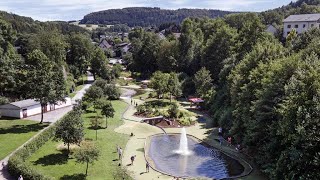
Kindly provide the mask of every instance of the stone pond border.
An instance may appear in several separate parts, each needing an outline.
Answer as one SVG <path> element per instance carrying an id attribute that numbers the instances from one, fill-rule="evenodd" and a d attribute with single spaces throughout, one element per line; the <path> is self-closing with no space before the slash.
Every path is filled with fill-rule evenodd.
<path id="1" fill-rule="evenodd" d="M 190 137 L 200 143 L 202 143 L 209 147 L 213 148 L 227 156 L 238 161 L 244 168 L 244 169 L 243 173 L 237 176 L 227 177 L 229 178 L 222 178 L 225 179 L 234 179 L 243 177 L 248 175 L 253 171 L 253 167 L 247 161 L 242 158 L 235 155 L 222 150 L 215 146 L 207 143 L 192 135 L 188 134 L 186 135 L 189 137 Z M 149 163 L 150 167 L 154 170 L 162 174 L 169 176 L 175 177 L 174 175 L 163 172 L 157 169 L 153 161 L 148 155 L 150 145 L 150 141 L 152 137 L 157 136 L 163 135 L 163 133 L 158 133 L 147 137 L 145 141 L 144 150 L 144 156 L 147 163 Z M 185 176 L 181 177 L 178 178 L 202 178 L 200 177 L 192 177 Z M 168 135 L 180 135 L 180 133 L 168 133 Z M 208 179 L 209 178 L 203 177 L 204 178 Z"/>

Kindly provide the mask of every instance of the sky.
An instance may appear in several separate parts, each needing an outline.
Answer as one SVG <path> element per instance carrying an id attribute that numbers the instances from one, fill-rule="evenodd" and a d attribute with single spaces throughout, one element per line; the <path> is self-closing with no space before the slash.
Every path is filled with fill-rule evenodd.
<path id="1" fill-rule="evenodd" d="M 235 11 L 262 11 L 279 7 L 289 4 L 292 0 L 0 0 L 0 10 L 9 12 L 24 16 L 31 17 L 34 19 L 42 21 L 55 20 L 62 20 L 66 21 L 73 20 L 79 20 L 83 18 L 83 16 L 89 13 L 102 10 L 111 9 L 130 7 L 158 7 L 166 9 L 192 8 L 211 9 L 215 9 Z"/>

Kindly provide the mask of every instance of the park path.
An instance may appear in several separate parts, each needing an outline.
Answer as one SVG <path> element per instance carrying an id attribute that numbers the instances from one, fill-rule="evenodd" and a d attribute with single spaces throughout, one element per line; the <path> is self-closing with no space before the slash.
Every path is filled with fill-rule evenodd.
<path id="1" fill-rule="evenodd" d="M 9 159 L 12 154 L 29 142 L 35 137 L 47 128 L 50 127 L 48 126 L 39 132 L 34 136 L 27 141 L 6 157 L 0 161 L 1 168 L 0 173 L 0 180 L 13 180 L 13 179 L 10 175 L 7 170 L 7 164 Z M 50 126 L 54 124 L 55 122 L 61 118 L 70 111 L 71 111 L 73 106 L 72 105 L 70 106 L 58 109 L 54 111 L 48 112 L 44 114 L 44 122 L 50 122 Z M 72 99 L 72 104 L 76 104 L 76 100 L 81 100 L 84 95 L 86 91 L 91 85 L 93 83 L 94 79 L 91 73 L 89 71 L 87 74 L 87 82 L 81 90 L 77 92 L 75 96 Z M 39 121 L 40 123 L 41 118 L 41 114 L 33 116 L 31 116 L 26 119 L 30 120 Z"/>

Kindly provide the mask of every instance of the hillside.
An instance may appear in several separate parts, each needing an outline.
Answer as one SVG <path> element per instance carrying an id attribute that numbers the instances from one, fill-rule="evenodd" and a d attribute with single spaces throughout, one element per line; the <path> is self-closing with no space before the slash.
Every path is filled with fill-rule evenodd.
<path id="1" fill-rule="evenodd" d="M 216 10 L 196 9 L 186 9 L 170 10 L 157 8 L 139 7 L 131 7 L 133 8 L 112 9 L 96 12 L 91 13 L 85 16 L 81 21 L 82 24 L 126 24 L 131 27 L 136 26 L 147 26 L 154 25 L 158 26 L 163 23 L 170 22 L 174 22 L 180 24 L 185 18 L 190 17 L 204 17 L 206 16 L 211 18 L 220 17 L 233 12 Z"/>
<path id="2" fill-rule="evenodd" d="M 83 33 L 87 31 L 86 30 L 80 27 L 75 25 L 71 25 L 66 22 L 62 21 L 58 21 L 42 22 L 31 19 L 33 18 L 21 16 L 3 11 L 0 10 L 0 19 L 1 19 L 11 24 L 12 28 L 18 33 L 20 34 L 24 34 L 37 33 L 43 30 L 46 31 L 55 29 L 59 31 L 63 34 L 65 34 L 73 32 L 79 32 Z"/>

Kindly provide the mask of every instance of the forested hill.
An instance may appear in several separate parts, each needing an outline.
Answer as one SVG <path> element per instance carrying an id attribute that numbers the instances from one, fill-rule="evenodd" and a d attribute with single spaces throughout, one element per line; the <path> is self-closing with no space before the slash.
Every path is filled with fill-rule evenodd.
<path id="1" fill-rule="evenodd" d="M 131 7 L 133 8 L 112 9 L 96 12 L 91 13 L 85 16 L 81 21 L 81 23 L 86 24 L 126 24 L 131 27 L 136 26 L 143 26 L 143 27 L 147 26 L 154 25 L 158 26 L 166 22 L 174 22 L 180 24 L 185 18 L 190 17 L 203 17 L 208 16 L 206 17 L 214 18 L 223 16 L 232 12 L 216 10 L 196 9 L 186 9 L 170 10 L 157 8 L 139 7 Z"/>
<path id="2" fill-rule="evenodd" d="M 15 31 L 20 34 L 24 34 L 37 33 L 41 31 L 50 31 L 55 29 L 63 34 L 65 34 L 73 32 L 79 32 L 83 33 L 87 31 L 85 29 L 78 26 L 72 25 L 66 22 L 60 21 L 56 21 L 44 22 L 36 21 L 29 17 L 21 16 L 3 11 L 0 10 L 0 20 L 2 19 L 3 20 L 10 24 Z"/>

